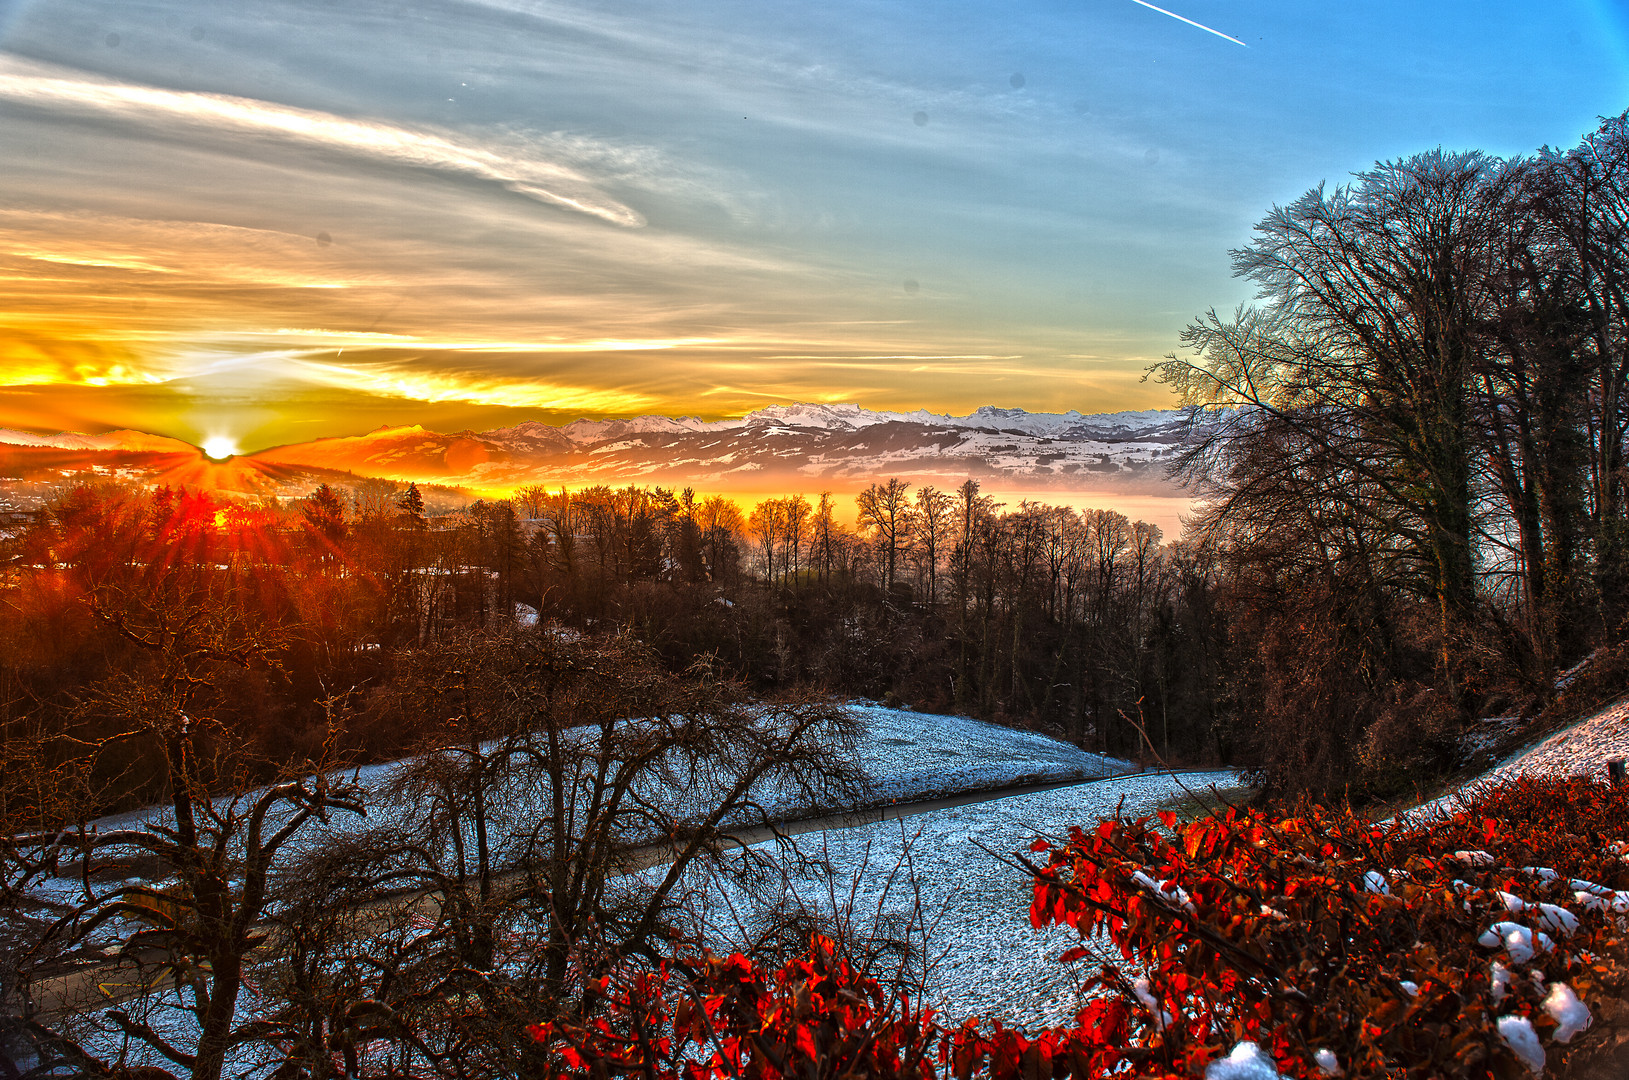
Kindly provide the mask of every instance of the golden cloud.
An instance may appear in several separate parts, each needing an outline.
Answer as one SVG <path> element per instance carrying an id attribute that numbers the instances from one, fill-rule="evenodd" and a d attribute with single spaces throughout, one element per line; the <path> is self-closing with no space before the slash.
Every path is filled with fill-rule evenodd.
<path id="1" fill-rule="evenodd" d="M 659 402 L 653 395 L 610 388 L 589 388 L 521 378 L 493 378 L 460 373 L 414 371 L 394 364 L 331 365 L 309 360 L 294 360 L 293 368 L 307 380 L 329 386 L 381 396 L 428 402 L 464 402 L 481 405 L 525 408 L 584 410 L 615 414 L 650 408 Z"/>
<path id="2" fill-rule="evenodd" d="M 62 385 L 63 384 L 98 387 L 125 385 L 149 385 L 166 381 L 171 376 L 154 369 L 150 362 L 139 356 L 125 343 L 100 339 L 88 330 L 74 329 L 43 332 L 0 326 L 0 386 Z"/>

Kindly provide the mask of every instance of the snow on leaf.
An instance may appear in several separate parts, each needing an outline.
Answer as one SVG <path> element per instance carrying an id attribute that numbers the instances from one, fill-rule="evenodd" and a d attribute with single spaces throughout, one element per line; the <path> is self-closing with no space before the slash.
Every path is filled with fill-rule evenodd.
<path id="1" fill-rule="evenodd" d="M 1531 1023 L 1526 1017 L 1510 1015 L 1499 1018 L 1497 1028 L 1500 1037 L 1526 1066 L 1536 1075 L 1542 1073 L 1545 1063 L 1545 1052 Z"/>
<path id="2" fill-rule="evenodd" d="M 1177 904 L 1189 912 L 1194 913 L 1196 909 L 1188 893 L 1179 886 L 1168 887 L 1164 884 L 1158 882 L 1142 869 L 1131 874 L 1131 880 L 1151 892 L 1155 893 L 1165 899 Z"/>
<path id="3" fill-rule="evenodd" d="M 1587 911 L 1608 911 L 1619 914 L 1629 913 L 1629 891 L 1614 891 L 1598 886 L 1594 886 L 1600 892 L 1579 890 L 1574 893 L 1575 902 L 1580 903 Z"/>
<path id="4" fill-rule="evenodd" d="M 1494 924 L 1478 938 L 1478 943 L 1488 948 L 1504 948 L 1514 963 L 1527 963 L 1537 953 L 1549 952 L 1554 945 L 1544 933 L 1535 934 L 1530 928 L 1512 922 L 1502 921 Z"/>
<path id="5" fill-rule="evenodd" d="M 1174 1018 L 1171 1014 L 1160 1007 L 1158 1002 L 1151 993 L 1150 982 L 1147 978 L 1138 978 L 1132 984 L 1132 991 L 1137 998 L 1152 1015 L 1156 1026 L 1159 1030 L 1164 1031 L 1174 1022 Z"/>
<path id="6" fill-rule="evenodd" d="M 1564 936 L 1569 936 L 1579 929 L 1579 920 L 1571 911 L 1563 907 L 1548 903 L 1537 903 L 1539 925 Z"/>

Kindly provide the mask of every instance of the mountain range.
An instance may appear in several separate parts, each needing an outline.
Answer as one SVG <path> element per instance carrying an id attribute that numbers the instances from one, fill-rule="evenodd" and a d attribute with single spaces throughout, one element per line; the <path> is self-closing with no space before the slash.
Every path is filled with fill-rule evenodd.
<path id="1" fill-rule="evenodd" d="M 492 431 L 442 434 L 417 427 L 386 427 L 354 437 L 324 439 L 261 451 L 252 458 L 267 465 L 342 469 L 365 475 L 494 489 L 532 483 L 635 483 L 693 487 L 706 491 L 849 488 L 888 476 L 952 485 L 969 476 L 1006 487 L 1108 489 L 1149 494 L 1174 493 L 1163 467 L 1187 435 L 1187 414 L 1179 409 L 1090 415 L 1078 413 L 1046 414 L 986 407 L 965 416 L 870 411 L 853 405 L 797 405 L 768 407 L 738 419 L 717 421 L 653 416 L 552 426 L 534 422 Z"/>
<path id="2" fill-rule="evenodd" d="M 1188 436 L 1189 416 L 1183 409 L 1095 414 L 1030 412 L 985 406 L 966 416 L 868 410 L 855 405 L 795 404 L 769 407 L 736 419 L 705 421 L 692 417 L 641 416 L 629 419 L 580 420 L 559 427 L 535 422 L 483 432 L 440 433 L 414 426 L 388 426 L 363 434 L 279 446 L 231 459 L 231 475 L 260 476 L 281 489 L 303 477 L 320 480 L 336 474 L 457 486 L 492 492 L 524 485 L 638 484 L 693 487 L 702 492 L 851 490 L 886 476 L 950 487 L 971 476 L 988 487 L 1016 490 L 1084 490 L 1166 496 L 1179 494 L 1164 469 Z M 5 460 L 47 454 L 57 469 L 70 460 L 122 462 L 122 469 L 174 468 L 178 460 L 197 459 L 199 450 L 182 441 L 136 432 L 42 435 L 0 430 Z"/>

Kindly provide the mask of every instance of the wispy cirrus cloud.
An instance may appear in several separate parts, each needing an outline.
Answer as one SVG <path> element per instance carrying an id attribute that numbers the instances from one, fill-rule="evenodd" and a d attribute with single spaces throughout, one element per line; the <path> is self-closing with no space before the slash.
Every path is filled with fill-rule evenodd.
<path id="1" fill-rule="evenodd" d="M 847 361 L 901 360 L 926 361 L 965 360 L 1011 360 L 1020 358 L 1019 354 L 1001 356 L 985 354 L 895 354 L 852 355 L 840 354 L 792 354 L 766 356 L 767 360 L 804 360 L 840 362 Z"/>
<path id="2" fill-rule="evenodd" d="M 252 338 L 277 337 L 296 338 L 308 343 L 340 346 L 344 348 L 353 346 L 428 349 L 440 351 L 467 351 L 481 353 L 544 353 L 557 352 L 583 354 L 593 353 L 665 350 L 689 346 L 726 344 L 728 339 L 709 337 L 642 338 L 596 338 L 524 341 L 467 338 L 458 339 L 357 331 L 339 331 L 311 328 L 279 328 L 271 331 L 248 331 L 236 336 Z"/>
<path id="3" fill-rule="evenodd" d="M 591 180 L 572 169 L 536 155 L 527 155 L 447 134 L 222 94 L 170 90 L 153 86 L 88 78 L 76 71 L 0 56 L 0 99 L 47 110 L 118 119 L 133 124 L 178 124 L 220 133 L 279 140 L 388 163 L 455 173 L 491 181 L 538 201 L 587 214 L 626 228 L 645 225 L 642 214 L 598 190 Z"/>

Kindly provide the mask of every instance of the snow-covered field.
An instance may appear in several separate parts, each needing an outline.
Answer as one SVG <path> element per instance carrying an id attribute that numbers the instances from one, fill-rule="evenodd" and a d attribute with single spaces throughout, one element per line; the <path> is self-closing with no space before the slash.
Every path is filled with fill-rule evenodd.
<path id="1" fill-rule="evenodd" d="M 1147 815 L 1169 801 L 1238 785 L 1234 773 L 1137 773 L 1129 762 L 1102 757 L 1045 737 L 960 717 L 924 714 L 861 702 L 848 706 L 860 724 L 851 752 L 870 781 L 869 802 L 904 804 L 978 791 L 991 797 L 884 821 L 814 832 L 755 848 L 782 867 L 782 891 L 818 915 L 840 912 L 858 929 L 875 926 L 925 942 L 924 998 L 949 1019 L 977 1016 L 1023 1026 L 1067 1022 L 1079 1006 L 1077 983 L 1096 966 L 1091 960 L 1065 966 L 1054 959 L 1078 940 L 1066 929 L 1035 930 L 1029 923 L 1030 881 L 1024 872 L 1001 859 L 1027 851 L 1035 837 L 1062 838 L 1071 825 L 1089 826 L 1102 817 Z M 1629 700 L 1624 700 L 1511 756 L 1473 784 L 1522 774 L 1603 773 L 1608 757 L 1629 757 Z M 718 947 L 730 947 L 731 913 L 745 910 L 730 885 L 706 885 L 701 915 L 718 930 Z M 34 898 L 51 906 L 74 904 L 82 884 L 74 879 L 48 879 L 31 890 Z M 385 764 L 364 771 L 360 779 L 369 792 L 382 792 L 397 765 Z M 162 816 L 148 810 L 101 822 L 102 827 L 131 827 Z M 1048 782 L 1068 785 L 1002 796 L 1003 789 Z M 1451 794 L 1412 812 L 1422 814 L 1452 808 Z"/>
<path id="2" fill-rule="evenodd" d="M 856 881 L 855 910 L 884 910 L 905 917 L 919 896 L 923 917 L 932 929 L 928 946 L 937 959 L 930 972 L 930 999 L 948 1016 L 982 1015 L 1011 1023 L 1060 1022 L 1078 1006 L 1074 988 L 1090 961 L 1083 961 L 1072 971 L 1052 959 L 1075 942 L 1070 931 L 1033 929 L 1028 922 L 1029 883 L 1023 874 L 988 854 L 1024 851 L 1036 836 L 1061 837 L 1072 823 L 1086 825 L 1117 813 L 1132 817 L 1150 813 L 1167 799 L 1237 784 L 1232 772 L 1193 775 L 1142 774 L 949 808 L 895 821 L 798 837 L 801 852 L 823 856 L 831 865 L 835 882 Z M 896 768 L 903 777 L 928 754 L 964 745 L 930 740 L 929 729 L 908 728 L 908 735 L 893 735 L 899 724 L 944 719 L 972 726 L 943 728 L 947 739 L 967 738 L 967 746 L 987 745 L 997 773 L 1085 766 L 1072 747 L 955 718 L 927 718 L 893 710 L 866 708 L 877 748 L 893 746 L 892 739 L 912 737 L 917 745 L 902 745 L 897 766 L 866 761 L 873 775 L 886 776 Z M 1580 773 L 1603 776 L 1608 757 L 1629 757 L 1629 702 L 1628 698 L 1511 756 L 1473 784 L 1527 774 Z M 883 895 L 888 874 L 907 852 L 917 891 L 896 883 Z M 817 901 L 817 888 L 799 889 Z M 1452 795 L 1431 805 L 1446 808 Z"/>
<path id="3" fill-rule="evenodd" d="M 1023 874 L 996 857 L 1026 850 L 1036 836 L 1061 837 L 1072 824 L 1088 825 L 1117 812 L 1133 817 L 1151 812 L 1168 799 L 1238 783 L 1229 771 L 1204 774 L 1131 773 L 1136 767 L 1039 735 L 959 717 L 925 714 L 858 701 L 848 706 L 860 723 L 853 754 L 870 780 L 873 803 L 906 803 L 1035 783 L 1092 781 L 939 809 L 906 818 L 799 835 L 794 842 L 798 854 L 782 853 L 790 887 L 811 908 L 828 912 L 834 903 L 849 905 L 861 926 L 878 918 L 898 924 L 914 912 L 929 929 L 929 997 L 948 1015 L 981 1015 L 1015 1023 L 1062 1020 L 1074 1009 L 1078 976 L 1052 959 L 1073 943 L 1063 931 L 1036 932 L 1028 923 L 1029 886 Z M 1483 780 L 1529 772 L 1600 772 L 1608 756 L 1629 756 L 1629 701 L 1622 702 L 1516 755 L 1486 774 Z M 37 899 L 72 904 L 78 881 L 49 879 L 32 890 Z M 395 766 L 385 764 L 363 771 L 363 786 L 378 792 Z M 796 871 L 800 859 L 828 865 L 825 878 Z M 133 812 L 103 823 L 127 828 L 152 815 Z M 1414 812 L 1425 813 L 1450 805 L 1449 796 Z"/>
<path id="4" fill-rule="evenodd" d="M 1095 778 L 1137 771 L 1131 762 L 1090 753 L 1046 736 L 1001 727 L 962 716 L 927 714 L 856 702 L 848 707 L 862 723 L 858 744 L 859 762 L 871 781 L 875 797 L 884 801 L 912 801 L 940 795 L 1044 781 Z"/>
<path id="5" fill-rule="evenodd" d="M 1605 779 L 1606 761 L 1611 758 L 1629 758 L 1629 699 L 1625 699 L 1509 757 L 1483 777 L 1483 781 L 1506 779 L 1521 775 L 1559 774 L 1583 774 Z"/>
<path id="6" fill-rule="evenodd" d="M 827 915 L 832 904 L 852 907 L 854 924 L 864 928 L 881 913 L 886 924 L 926 926 L 929 964 L 926 1000 L 952 1019 L 976 1015 L 1010 1023 L 1067 1022 L 1079 1006 L 1075 989 L 1090 964 L 1061 965 L 1054 958 L 1079 940 L 1070 930 L 1036 930 L 1029 924 L 1030 884 L 1026 874 L 999 857 L 1024 852 L 1036 837 L 1063 838 L 1072 824 L 1088 826 L 1117 813 L 1132 817 L 1151 813 L 1168 800 L 1236 786 L 1233 772 L 1189 773 L 1145 773 L 940 809 L 897 820 L 797 836 L 797 855 L 830 865 L 830 877 L 792 874 L 794 891 L 810 907 Z M 798 858 L 780 852 L 781 864 L 792 867 Z"/>
<path id="7" fill-rule="evenodd" d="M 868 780 L 868 805 L 911 802 L 941 796 L 1037 783 L 1087 779 L 1136 772 L 1136 764 L 1091 753 L 1043 735 L 1002 727 L 965 717 L 925 714 L 857 701 L 847 707 L 859 722 L 854 745 L 834 752 L 852 754 Z M 328 825 L 309 827 L 313 836 L 365 829 L 390 816 L 391 807 L 383 806 L 383 796 L 401 765 L 393 762 L 370 766 L 357 771 L 356 782 L 368 793 L 369 818 L 339 812 Z M 111 815 L 92 823 L 101 832 L 170 823 L 169 808 L 154 808 Z M 68 902 L 81 887 L 77 878 L 42 880 L 30 890 L 36 898 Z M 774 792 L 762 792 L 760 798 L 774 811 L 778 800 Z M 514 793 L 511 804 L 524 809 L 525 793 Z M 796 814 L 794 805 L 779 806 L 782 815 Z M 532 793 L 538 800 L 547 800 L 542 790 Z"/>
<path id="8" fill-rule="evenodd" d="M 944 809 L 897 821 L 798 837 L 802 852 L 825 855 L 838 881 L 859 880 L 855 907 L 907 915 L 918 894 L 897 884 L 882 898 L 887 874 L 907 851 L 926 921 L 931 926 L 930 951 L 938 958 L 930 972 L 929 999 L 951 1017 L 975 1015 L 1021 1024 L 1065 1021 L 1078 1006 L 1074 988 L 1092 962 L 1083 960 L 1073 971 L 1053 959 L 1076 941 L 1072 932 L 1056 928 L 1038 932 L 1028 924 L 1029 883 L 1025 875 L 988 854 L 1024 851 L 1036 836 L 1061 837 L 1072 823 L 1086 825 L 1117 813 L 1130 818 L 1153 812 L 1162 802 L 1191 791 L 1203 794 L 1213 785 L 1224 790 L 1238 782 L 1231 772 L 1192 775 L 1143 774 Z M 1473 784 L 1527 774 L 1581 773 L 1603 777 L 1608 757 L 1629 757 L 1629 702 L 1628 698 L 1511 756 Z M 913 715 L 876 709 L 880 731 Z M 993 752 L 1019 761 L 1012 748 Z M 1048 749 L 1038 746 L 1035 752 L 1045 761 Z M 907 767 L 915 754 L 901 755 Z"/>
<path id="9" fill-rule="evenodd" d="M 1030 882 L 1026 874 L 1001 858 L 1026 853 L 1035 837 L 1062 838 L 1071 825 L 1089 826 L 1102 817 L 1148 815 L 1167 802 L 1238 785 L 1235 773 L 1130 773 L 1133 766 L 1039 736 L 974 721 L 857 703 L 849 706 L 861 724 L 852 752 L 872 783 L 872 801 L 910 803 L 958 793 L 989 792 L 992 797 L 867 824 L 808 833 L 755 848 L 782 868 L 780 891 L 811 911 L 829 918 L 838 913 L 861 932 L 872 926 L 925 943 L 924 999 L 947 1018 L 980 1017 L 1023 1026 L 1067 1022 L 1080 1005 L 1077 984 L 1096 967 L 1093 960 L 1061 965 L 1055 957 L 1079 941 L 1066 929 L 1035 930 L 1029 923 Z M 1608 756 L 1629 756 L 1629 702 L 1622 702 L 1517 754 L 1490 771 L 1482 780 L 1524 773 L 1601 772 Z M 743 895 L 715 882 L 702 889 L 701 912 L 726 949 L 747 906 Z M 1022 794 L 999 795 L 1000 788 L 1061 781 L 1068 785 Z M 393 767 L 371 769 L 362 779 L 376 791 Z"/>

